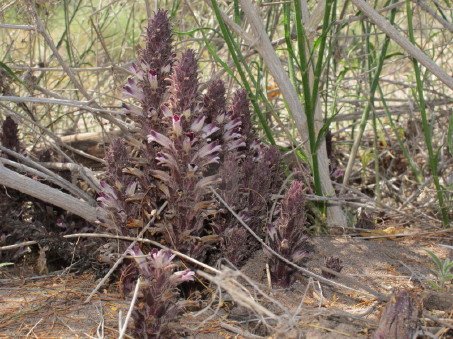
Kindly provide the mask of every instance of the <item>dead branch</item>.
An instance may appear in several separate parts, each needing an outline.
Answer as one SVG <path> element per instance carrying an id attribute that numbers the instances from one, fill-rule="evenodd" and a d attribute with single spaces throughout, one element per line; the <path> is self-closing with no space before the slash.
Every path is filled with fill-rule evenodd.
<path id="1" fill-rule="evenodd" d="M 45 202 L 59 207 L 65 210 L 81 217 L 90 222 L 96 222 L 96 208 L 80 200 L 58 190 L 41 183 L 26 176 L 17 173 L 5 167 L 1 161 L 0 164 L 0 184 L 16 190 L 39 199 Z"/>

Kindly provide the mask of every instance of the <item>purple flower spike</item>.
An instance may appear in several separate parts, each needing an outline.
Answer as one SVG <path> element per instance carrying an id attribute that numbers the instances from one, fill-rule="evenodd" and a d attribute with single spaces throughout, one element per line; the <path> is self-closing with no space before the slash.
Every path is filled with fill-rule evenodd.
<path id="1" fill-rule="evenodd" d="M 305 188 L 302 182 L 295 181 L 291 185 L 284 197 L 281 206 L 280 218 L 272 225 L 268 226 L 268 233 L 269 245 L 278 253 L 287 259 L 297 264 L 307 255 L 306 246 L 307 235 L 303 233 L 306 227 L 305 204 L 304 192 Z M 293 282 L 293 277 L 294 269 L 269 253 L 268 252 L 271 275 L 276 283 L 282 287 L 287 287 Z"/>
<path id="2" fill-rule="evenodd" d="M 188 270 L 174 272 L 177 265 L 172 262 L 174 255 L 168 250 L 160 250 L 154 249 L 145 257 L 137 244 L 133 249 L 127 250 L 127 253 L 133 256 L 144 285 L 147 288 L 142 288 L 139 297 L 140 301 L 136 306 L 132 314 L 134 323 L 133 330 L 135 334 L 134 337 L 143 338 L 175 337 L 170 323 L 174 322 L 178 312 L 181 307 L 177 302 L 178 298 L 177 286 L 187 281 L 193 281 L 195 272 Z"/>

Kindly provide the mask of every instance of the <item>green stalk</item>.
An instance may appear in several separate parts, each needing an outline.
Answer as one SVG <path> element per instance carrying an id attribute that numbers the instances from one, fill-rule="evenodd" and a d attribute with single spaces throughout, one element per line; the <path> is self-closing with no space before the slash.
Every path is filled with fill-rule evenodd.
<path id="1" fill-rule="evenodd" d="M 379 173 L 379 158 L 378 141 L 377 120 L 374 107 L 374 102 L 372 102 L 372 125 L 374 138 L 373 139 L 373 153 L 374 159 L 375 181 L 375 194 L 377 201 L 381 200 L 380 178 Z M 366 45 L 367 62 L 368 77 L 371 84 L 372 79 L 371 75 L 372 75 L 371 71 L 374 66 L 374 61 L 376 58 L 376 51 L 372 44 L 370 40 L 371 32 L 371 24 L 367 22 L 363 23 L 366 36 Z M 384 5 L 387 6 L 388 2 Z"/>
<path id="2" fill-rule="evenodd" d="M 304 98 L 305 110 L 307 121 L 307 125 L 309 137 L 309 142 L 312 164 L 312 169 L 316 195 L 322 195 L 322 190 L 319 173 L 319 167 L 316 149 L 316 136 L 314 120 L 315 103 L 312 102 L 312 96 L 310 82 L 310 76 L 309 67 L 311 67 L 307 59 L 307 52 L 305 47 L 308 43 L 305 38 L 306 36 L 304 28 L 302 24 L 302 17 L 301 15 L 302 11 L 299 0 L 294 0 L 295 8 L 297 38 L 300 61 L 299 59 L 302 75 L 302 81 Z M 326 12 L 325 17 L 329 15 L 326 7 Z"/>
<path id="3" fill-rule="evenodd" d="M 283 20 L 284 32 L 286 47 L 288 54 L 288 71 L 291 82 L 293 86 L 296 90 L 300 97 L 300 87 L 296 76 L 295 67 L 294 63 L 297 62 L 295 55 L 291 38 L 291 3 L 285 3 L 283 9 Z"/>
<path id="4" fill-rule="evenodd" d="M 369 96 L 369 100 L 368 100 L 361 118 L 358 134 L 354 139 L 354 143 L 351 150 L 351 153 L 346 170 L 343 184 L 346 185 L 352 170 L 352 165 L 357 154 L 357 151 L 362 137 L 368 121 L 370 111 L 374 101 L 375 92 L 379 82 L 379 78 L 382 70 L 388 47 L 390 41 L 390 37 L 386 35 L 383 45 L 378 61 L 374 75 L 371 84 Z M 396 12 L 396 10 L 392 9 L 389 22 L 393 24 Z"/>
<path id="5" fill-rule="evenodd" d="M 416 59 L 412 59 L 416 80 L 416 87 L 423 127 L 423 131 L 427 148 L 430 166 L 434 182 L 437 192 L 437 196 L 442 216 L 442 219 L 444 227 L 449 227 L 448 211 L 444 203 L 442 189 L 437 172 L 437 157 L 434 155 L 430 125 L 427 118 L 423 87 L 420 70 Z M 406 0 L 406 8 L 408 21 L 409 37 L 411 43 L 415 45 L 415 40 L 413 28 L 412 13 L 411 5 L 409 0 Z"/>
<path id="6" fill-rule="evenodd" d="M 247 72 L 254 83 L 255 88 L 260 89 L 259 84 L 257 84 L 249 67 L 241 52 L 239 47 L 231 36 L 231 33 L 226 26 L 222 18 L 221 13 L 216 0 L 210 0 L 213 8 L 225 41 L 227 45 L 242 81 L 242 85 L 244 86 L 248 93 L 252 93 L 251 87 L 248 81 L 245 71 Z M 265 133 L 269 141 L 272 145 L 276 144 L 271 131 L 259 106 L 255 96 L 250 99 L 252 104 Z M 267 102 L 266 95 L 260 90 L 259 94 L 263 101 L 263 102 Z M 244 72 L 243 66 L 245 70 Z"/>
<path id="7" fill-rule="evenodd" d="M 384 110 L 386 114 L 391 127 L 397 139 L 397 141 L 402 151 L 408 161 L 411 168 L 415 176 L 416 180 L 418 184 L 422 183 L 422 177 L 419 170 L 417 166 L 404 143 L 390 113 L 390 111 L 387 105 L 383 91 L 380 85 L 378 85 L 378 88 L 383 106 Z"/>

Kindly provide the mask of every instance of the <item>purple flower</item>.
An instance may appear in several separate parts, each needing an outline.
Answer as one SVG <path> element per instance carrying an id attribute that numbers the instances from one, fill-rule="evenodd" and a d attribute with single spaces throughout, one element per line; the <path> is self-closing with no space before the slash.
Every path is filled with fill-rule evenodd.
<path id="1" fill-rule="evenodd" d="M 172 276 L 170 278 L 172 284 L 176 286 L 183 282 L 188 281 L 192 281 L 194 280 L 193 276 L 195 275 L 195 272 L 191 271 L 188 269 L 187 269 L 183 271 L 174 272 Z"/>
<path id="2" fill-rule="evenodd" d="M 213 176 L 208 176 L 201 179 L 197 182 L 196 187 L 197 189 L 206 190 L 208 186 L 218 183 L 220 178 L 219 179 L 218 175 L 211 175 Z"/>
<path id="3" fill-rule="evenodd" d="M 169 266 L 173 267 L 175 266 L 171 263 L 175 256 L 175 255 L 170 252 L 172 251 L 166 250 L 159 250 L 153 249 L 150 253 L 151 259 L 150 261 L 152 266 L 156 269 L 168 269 Z"/>
<path id="4" fill-rule="evenodd" d="M 134 98 L 140 101 L 142 101 L 144 99 L 144 95 L 142 89 L 138 87 L 134 80 L 130 78 L 129 80 L 128 78 L 128 84 L 127 84 L 122 88 L 126 91 L 122 93 L 124 96 Z"/>
<path id="5" fill-rule="evenodd" d="M 132 256 L 134 256 L 134 258 L 133 258 L 137 264 L 141 273 L 149 277 L 152 275 L 152 271 L 148 263 L 148 260 L 138 246 L 137 244 L 134 248 L 128 249 L 127 248 L 126 254 L 128 254 Z"/>
<path id="6" fill-rule="evenodd" d="M 281 204 L 280 216 L 276 222 L 268 226 L 268 243 L 271 248 L 282 256 L 296 264 L 298 264 L 308 253 L 306 249 L 306 244 L 307 236 L 304 232 L 306 227 L 304 188 L 304 183 L 296 181 L 291 184 L 285 195 Z M 265 249 L 265 251 L 269 257 L 271 275 L 276 283 L 283 287 L 288 287 L 292 282 L 292 277 L 294 269 L 275 257 Z"/>
<path id="7" fill-rule="evenodd" d="M 196 160 L 200 158 L 208 158 L 208 157 L 213 155 L 220 151 L 221 151 L 221 146 L 213 142 L 207 144 L 198 150 L 196 154 L 194 156 L 191 161 L 192 163 Z"/>
<path id="8" fill-rule="evenodd" d="M 142 81 L 143 81 L 143 73 L 142 69 L 141 69 L 134 63 L 132 63 L 131 68 L 130 68 L 135 77 Z"/>
<path id="9" fill-rule="evenodd" d="M 156 155 L 156 160 L 157 160 L 159 165 L 165 166 L 169 168 L 177 169 L 178 167 L 178 165 L 175 159 L 172 155 L 162 152 L 158 152 Z"/>
<path id="10" fill-rule="evenodd" d="M 158 85 L 157 72 L 153 70 L 149 70 L 148 73 L 148 79 L 151 89 L 153 89 L 153 90 L 158 88 Z"/>
<path id="11" fill-rule="evenodd" d="M 133 114 L 137 116 L 143 116 L 143 111 L 138 107 L 131 104 L 129 104 L 123 103 L 122 106 L 126 115 L 130 115 Z"/>
<path id="12" fill-rule="evenodd" d="M 151 130 L 148 135 L 147 137 L 148 139 L 148 143 L 150 143 L 155 142 L 168 149 L 172 149 L 173 147 L 173 143 L 169 138 L 164 135 L 153 130 Z"/>
<path id="13" fill-rule="evenodd" d="M 203 127 L 204 126 L 204 122 L 206 118 L 206 116 L 202 115 L 198 117 L 197 117 L 192 124 L 190 129 L 195 133 L 199 132 Z"/>
<path id="14" fill-rule="evenodd" d="M 182 134 L 181 119 L 177 114 L 173 115 L 173 120 L 172 118 L 173 124 L 173 131 L 176 136 L 180 136 Z"/>
<path id="15" fill-rule="evenodd" d="M 164 105 L 161 105 L 160 109 L 163 114 L 163 116 L 169 118 L 167 117 L 172 117 L 173 115 L 173 114 L 171 110 L 168 106 Z"/>
<path id="16" fill-rule="evenodd" d="M 203 138 L 207 138 L 214 133 L 219 130 L 219 127 L 216 126 L 215 123 L 211 123 L 207 125 L 206 125 L 202 128 L 203 134 Z"/>

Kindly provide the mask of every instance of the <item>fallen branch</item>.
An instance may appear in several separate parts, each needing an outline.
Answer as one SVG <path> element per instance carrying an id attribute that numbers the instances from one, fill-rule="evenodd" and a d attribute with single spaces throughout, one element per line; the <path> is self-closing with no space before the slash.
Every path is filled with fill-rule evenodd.
<path id="1" fill-rule="evenodd" d="M 1 161 L 0 163 L 0 185 L 3 185 L 39 199 L 47 203 L 54 205 L 74 214 L 77 215 L 90 222 L 95 222 L 97 218 L 96 212 L 96 208 L 80 200 L 58 190 L 41 183 L 28 177 L 15 172 L 5 167 Z"/>

